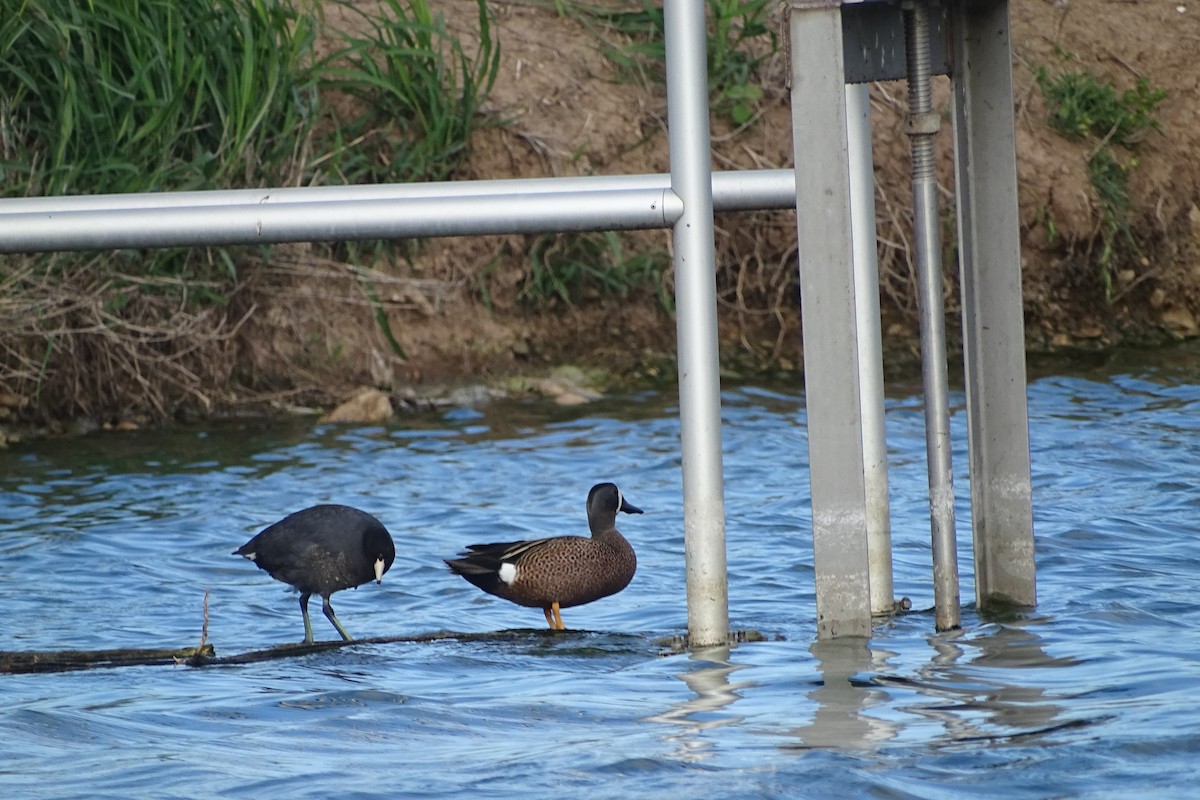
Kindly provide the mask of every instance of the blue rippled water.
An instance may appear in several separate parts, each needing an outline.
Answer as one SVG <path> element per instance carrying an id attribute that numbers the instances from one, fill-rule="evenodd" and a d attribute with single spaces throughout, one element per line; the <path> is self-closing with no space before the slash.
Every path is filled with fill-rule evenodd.
<path id="1" fill-rule="evenodd" d="M 879 625 L 870 642 L 816 643 L 803 396 L 791 387 L 727 387 L 723 399 L 731 623 L 766 634 L 766 641 L 688 655 L 666 654 L 659 640 L 685 630 L 678 423 L 671 393 L 637 392 L 574 410 L 511 402 L 403 419 L 388 428 L 246 422 L 19 445 L 0 454 L 0 650 L 188 646 L 198 641 L 208 591 L 208 639 L 225 655 L 298 640 L 302 632 L 295 594 L 229 552 L 288 511 L 323 501 L 356 504 L 385 520 L 401 551 L 383 583 L 334 595 L 339 618 L 358 637 L 541 628 L 543 615 L 484 595 L 445 570 L 439 559 L 474 541 L 585 532 L 584 497 L 593 482 L 614 479 L 646 514 L 618 520 L 639 553 L 639 574 L 619 596 L 564 612 L 570 633 L 521 632 L 492 640 L 360 645 L 315 655 L 240 666 L 120 668 L 0 677 L 0 789 L 5 797 L 503 797 L 1191 797 L 1200 783 L 1200 626 L 1196 524 L 1200 502 L 1200 351 L 1186 348 L 1048 370 L 1029 385 L 1040 606 L 1021 618 L 987 621 L 974 612 L 962 397 L 953 395 L 964 629 L 934 635 L 932 614 L 921 610 Z M 933 605 L 921 398 L 899 390 L 887 401 L 896 591 L 924 610 Z M 323 617 L 313 614 L 317 638 L 336 637 Z"/>

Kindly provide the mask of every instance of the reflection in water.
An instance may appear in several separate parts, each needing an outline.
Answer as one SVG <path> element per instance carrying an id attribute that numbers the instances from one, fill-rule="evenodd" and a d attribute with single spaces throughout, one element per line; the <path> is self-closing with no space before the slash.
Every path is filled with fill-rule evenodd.
<path id="1" fill-rule="evenodd" d="M 889 652 L 869 650 L 866 639 L 849 638 L 817 642 L 810 647 L 822 678 L 819 686 L 807 695 L 816 704 L 811 723 L 790 730 L 801 742 L 784 749 L 799 748 L 865 749 L 895 737 L 897 726 L 889 721 L 864 714 L 865 710 L 886 700 L 887 694 L 856 676 L 867 671 L 879 671 L 885 668 Z"/>
<path id="2" fill-rule="evenodd" d="M 973 631 L 969 636 L 964 631 L 952 631 L 929 637 L 928 642 L 936 653 L 929 663 L 916 671 L 916 679 L 904 679 L 880 674 L 875 682 L 887 686 L 908 688 L 920 694 L 923 701 L 902 706 L 907 711 L 936 721 L 944 727 L 946 736 L 950 741 L 960 741 L 1036 736 L 1078 723 L 1061 719 L 1064 708 L 1045 688 L 1036 684 L 1020 685 L 995 680 L 995 676 L 1014 673 L 1005 670 L 1040 669 L 1076 666 L 1078 662 L 1071 658 L 1054 658 L 1044 651 L 1040 637 L 1025 627 L 991 625 Z M 974 656 L 964 659 L 973 650 Z M 933 697 L 937 703 L 926 702 Z"/>
<path id="3" fill-rule="evenodd" d="M 677 675 L 695 695 L 662 713 L 649 717 L 649 721 L 675 726 L 679 729 L 664 737 L 664 741 L 676 745 L 673 755 L 683 761 L 693 763 L 701 761 L 708 757 L 711 744 L 703 734 L 719 727 L 739 723 L 744 719 L 741 715 L 717 713 L 741 697 L 739 691 L 754 686 L 752 682 L 729 683 L 729 675 L 746 666 L 729 663 L 730 646 L 720 646 L 693 651 L 689 656 L 689 669 Z"/>

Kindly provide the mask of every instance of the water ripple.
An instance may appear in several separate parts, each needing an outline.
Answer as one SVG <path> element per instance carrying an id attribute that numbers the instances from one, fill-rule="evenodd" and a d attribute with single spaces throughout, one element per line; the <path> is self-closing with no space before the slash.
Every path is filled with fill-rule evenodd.
<path id="1" fill-rule="evenodd" d="M 792 797 L 801 794 L 896 797 L 1186 796 L 1200 775 L 1194 757 L 1200 650 L 1195 522 L 1200 505 L 1200 359 L 1187 348 L 1155 359 L 1139 354 L 1076 374 L 1050 374 L 1029 384 L 1040 605 L 1014 619 L 982 620 L 974 610 L 963 396 L 951 395 L 965 629 L 934 634 L 922 402 L 912 394 L 888 397 L 887 420 L 896 592 L 912 597 L 916 611 L 880 624 L 870 642 L 815 643 L 804 396 L 787 386 L 732 386 L 722 396 L 731 623 L 766 635 L 764 642 L 668 656 L 661 641 L 686 629 L 678 422 L 674 397 L 647 391 L 574 410 L 514 402 L 403 419 L 388 428 L 248 422 L 31 444 L 5 454 L 0 500 L 0 650 L 190 645 L 199 639 L 208 593 L 208 640 L 227 654 L 300 639 L 296 595 L 229 553 L 287 511 L 324 501 L 357 504 L 385 520 L 397 541 L 397 561 L 383 582 L 335 596 L 339 618 L 357 635 L 511 631 L 492 640 L 356 646 L 297 659 L 220 668 L 157 667 L 2 677 L 0 786 L 11 796 L 442 797 L 653 796 Z M 634 582 L 618 596 L 565 613 L 572 634 L 546 637 L 541 614 L 489 598 L 447 572 L 439 560 L 476 541 L 586 532 L 584 497 L 599 480 L 616 480 L 645 514 L 619 520 L 640 558 Z M 334 632 L 314 614 L 318 637 Z"/>

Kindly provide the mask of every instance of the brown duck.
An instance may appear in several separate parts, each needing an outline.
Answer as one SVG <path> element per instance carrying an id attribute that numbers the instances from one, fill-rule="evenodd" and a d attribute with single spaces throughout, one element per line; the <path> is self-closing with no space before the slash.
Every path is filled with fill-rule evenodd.
<path id="1" fill-rule="evenodd" d="M 621 591 L 629 584 L 636 570 L 636 556 L 632 547 L 615 527 L 616 513 L 642 514 L 642 510 L 626 502 L 616 484 L 602 482 L 591 489 L 586 503 L 591 537 L 563 536 L 524 541 L 470 545 L 454 559 L 444 560 L 451 570 L 484 591 L 523 606 L 541 608 L 551 629 L 566 630 L 559 609 L 586 604 Z"/>

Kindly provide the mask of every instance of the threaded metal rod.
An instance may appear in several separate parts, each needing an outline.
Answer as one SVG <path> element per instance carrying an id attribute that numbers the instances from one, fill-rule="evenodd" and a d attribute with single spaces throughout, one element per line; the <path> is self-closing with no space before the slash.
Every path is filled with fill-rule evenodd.
<path id="1" fill-rule="evenodd" d="M 915 253 L 917 272 L 930 502 L 934 584 L 937 631 L 960 628 L 960 598 L 955 527 L 944 310 L 942 298 L 942 264 L 934 148 L 934 140 L 941 121 L 932 109 L 930 68 L 928 4 L 908 1 L 903 7 L 904 15 L 909 94 L 908 132 L 910 136 L 912 160 Z"/>

